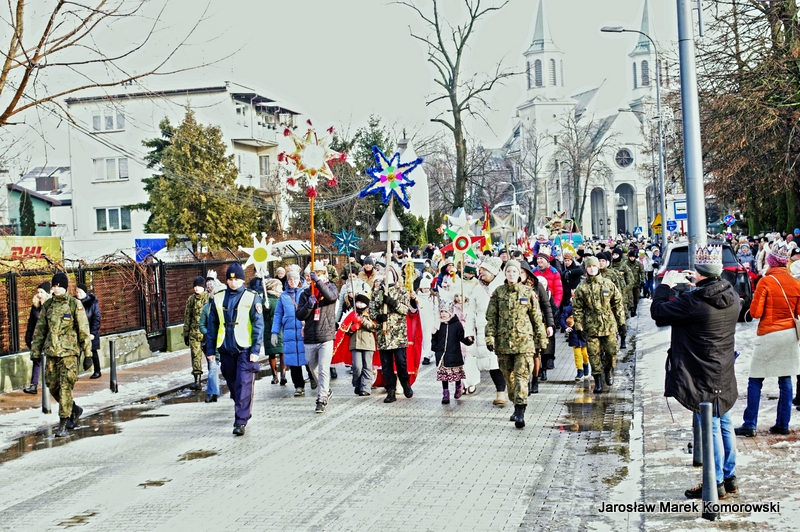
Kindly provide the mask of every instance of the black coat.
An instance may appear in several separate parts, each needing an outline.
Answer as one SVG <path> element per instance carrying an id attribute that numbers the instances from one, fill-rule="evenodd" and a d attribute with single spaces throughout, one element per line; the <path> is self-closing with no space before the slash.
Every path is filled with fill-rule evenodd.
<path id="1" fill-rule="evenodd" d="M 698 413 L 700 402 L 711 402 L 714 406 L 714 415 L 720 415 L 730 410 L 738 396 L 734 367 L 734 333 L 740 309 L 740 298 L 728 282 L 719 278 L 709 278 L 698 283 L 696 290 L 683 293 L 676 300 L 669 301 L 671 289 L 663 283 L 655 290 L 651 307 L 651 316 L 658 326 L 672 326 L 671 341 L 666 363 L 665 397 L 674 397 L 687 409 Z"/>
<path id="2" fill-rule="evenodd" d="M 571 303 L 571 291 L 576 290 L 584 273 L 582 266 L 573 261 L 571 268 L 566 268 L 562 276 L 563 294 L 561 307 L 564 308 Z"/>
<path id="3" fill-rule="evenodd" d="M 94 294 L 87 293 L 87 297 L 81 301 L 85 310 L 86 316 L 88 320 L 90 333 L 94 336 L 91 347 L 92 350 L 100 350 L 100 336 L 99 332 L 101 324 L 101 316 L 98 299 Z"/>
<path id="4" fill-rule="evenodd" d="M 474 342 L 465 338 L 463 326 L 457 316 L 453 316 L 448 323 L 440 323 L 439 329 L 432 334 L 431 350 L 435 353 L 437 364 L 440 362 L 442 355 L 444 355 L 443 367 L 456 367 L 464 365 L 464 359 L 461 350 L 460 344 L 470 345 Z"/>
<path id="5" fill-rule="evenodd" d="M 336 286 L 332 282 L 314 284 L 318 302 L 313 305 L 309 304 L 311 287 L 309 286 L 304 289 L 299 298 L 296 314 L 297 319 L 305 322 L 303 331 L 304 345 L 323 343 L 334 340 L 337 329 L 335 317 L 335 311 L 338 294 Z M 320 311 L 319 321 L 314 319 L 317 307 Z"/>
<path id="6" fill-rule="evenodd" d="M 30 349 L 32 344 L 33 337 L 35 329 L 42 307 L 41 303 L 39 306 L 32 305 L 27 324 L 26 332 L 25 337 L 25 343 L 28 349 Z"/>

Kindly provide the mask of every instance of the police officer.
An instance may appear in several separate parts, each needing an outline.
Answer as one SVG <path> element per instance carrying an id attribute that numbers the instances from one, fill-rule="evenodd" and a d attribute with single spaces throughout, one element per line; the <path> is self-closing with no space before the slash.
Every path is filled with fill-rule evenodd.
<path id="1" fill-rule="evenodd" d="M 185 309 L 183 332 L 184 342 L 186 346 L 190 347 L 190 351 L 194 383 L 189 387 L 193 390 L 200 390 L 201 386 L 200 382 L 203 372 L 202 368 L 203 354 L 201 345 L 203 338 L 200 328 L 200 319 L 203 308 L 210 298 L 206 291 L 206 278 L 199 276 L 193 280 L 193 294 L 188 298 Z"/>
<path id="2" fill-rule="evenodd" d="M 78 376 L 78 364 L 81 353 L 91 358 L 91 344 L 89 326 L 83 305 L 75 298 L 67 294 L 68 278 L 64 272 L 56 272 L 51 281 L 53 296 L 44 303 L 35 329 L 31 347 L 32 357 L 41 357 L 43 350 L 46 356 L 45 381 L 53 398 L 59 403 L 59 425 L 55 437 L 65 437 L 69 435 L 68 430 L 74 427 L 84 410 L 73 402 L 72 391 Z"/>
<path id="3" fill-rule="evenodd" d="M 585 280 L 579 285 L 573 298 L 574 328 L 580 339 L 586 342 L 592 373 L 595 383 L 594 393 L 603 393 L 602 370 L 605 369 L 605 383 L 609 386 L 613 385 L 613 373 L 616 363 L 617 351 L 616 332 L 625 325 L 624 297 L 612 281 L 600 275 L 599 260 L 595 257 L 587 257 L 583 263 L 587 275 Z M 604 355 L 601 361 L 601 351 Z"/>
<path id="4" fill-rule="evenodd" d="M 208 321 L 207 357 L 215 356 L 217 349 L 221 356 L 221 370 L 231 392 L 231 396 L 235 403 L 235 417 L 233 434 L 239 436 L 244 435 L 247 422 L 251 415 L 255 376 L 259 369 L 258 359 L 263 340 L 264 321 L 263 316 L 263 303 L 257 293 L 244 287 L 245 275 L 242 266 L 238 263 L 234 263 L 227 269 L 226 276 L 227 289 L 214 295 Z"/>
<path id="5" fill-rule="evenodd" d="M 515 406 L 515 411 L 509 421 L 514 421 L 517 428 L 525 427 L 524 416 L 527 404 L 529 378 L 534 366 L 534 359 L 539 351 L 547 347 L 548 342 L 544 324 L 534 289 L 519 282 L 521 269 L 519 261 L 509 259 L 505 265 L 506 284 L 497 287 L 490 299 L 486 312 L 485 342 L 488 350 L 496 353 L 499 367 L 506 381 L 509 398 Z"/>

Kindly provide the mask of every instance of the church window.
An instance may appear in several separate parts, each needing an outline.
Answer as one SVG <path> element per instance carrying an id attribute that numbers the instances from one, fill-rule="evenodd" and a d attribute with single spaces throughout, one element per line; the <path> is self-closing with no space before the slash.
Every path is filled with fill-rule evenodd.
<path id="1" fill-rule="evenodd" d="M 550 85 L 555 86 L 557 85 L 556 67 L 556 63 L 554 59 L 550 59 L 549 62 L 549 67 Z"/>
<path id="2" fill-rule="evenodd" d="M 564 71 L 563 60 L 560 60 L 560 75 L 561 73 L 560 79 L 561 85 L 563 88 L 564 84 Z"/>
<path id="3" fill-rule="evenodd" d="M 641 66 L 641 74 L 642 78 L 641 83 L 643 87 L 651 85 L 650 84 L 649 64 L 647 60 L 643 60 Z"/>
<path id="4" fill-rule="evenodd" d="M 633 156 L 631 152 L 626 148 L 621 148 L 615 156 L 615 162 L 622 168 L 626 168 L 630 166 L 633 162 Z"/>
<path id="5" fill-rule="evenodd" d="M 533 86 L 531 74 L 531 66 L 529 61 L 527 62 L 526 63 L 526 71 L 527 85 L 528 89 L 534 88 L 533 87 Z"/>
<path id="6" fill-rule="evenodd" d="M 534 79 L 536 87 L 543 87 L 543 79 L 542 64 L 541 60 L 537 59 L 534 64 Z"/>
<path id="7" fill-rule="evenodd" d="M 633 67 L 633 81 L 634 89 L 638 88 L 637 63 L 636 65 L 635 61 L 632 65 Z"/>

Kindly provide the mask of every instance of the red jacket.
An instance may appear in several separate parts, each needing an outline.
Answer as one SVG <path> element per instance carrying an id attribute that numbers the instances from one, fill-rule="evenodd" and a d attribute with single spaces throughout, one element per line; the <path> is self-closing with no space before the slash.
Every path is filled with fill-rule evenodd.
<path id="1" fill-rule="evenodd" d="M 760 320 L 757 330 L 757 335 L 761 336 L 773 332 L 794 328 L 793 316 L 800 314 L 800 281 L 793 278 L 785 268 L 770 268 L 759 282 L 753 297 L 750 309 L 750 315 Z"/>
<path id="2" fill-rule="evenodd" d="M 560 307 L 563 295 L 563 290 L 560 273 L 554 267 L 550 266 L 544 272 L 537 268 L 534 270 L 534 274 L 540 277 L 544 277 L 547 281 L 547 288 L 552 293 L 555 306 Z"/>

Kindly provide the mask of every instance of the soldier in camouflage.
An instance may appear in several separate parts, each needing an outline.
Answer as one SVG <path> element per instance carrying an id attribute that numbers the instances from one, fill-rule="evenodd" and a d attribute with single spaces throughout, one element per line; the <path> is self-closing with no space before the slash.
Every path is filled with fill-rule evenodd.
<path id="1" fill-rule="evenodd" d="M 59 426 L 55 436 L 60 437 L 68 436 L 68 429 L 74 428 L 84 409 L 73 403 L 72 391 L 78 376 L 78 365 L 81 353 L 91 358 L 91 344 L 89 326 L 83 305 L 75 298 L 67 294 L 68 278 L 64 272 L 56 272 L 51 281 L 53 296 L 43 304 L 42 310 L 36 325 L 31 346 L 31 357 L 46 355 L 45 382 L 51 394 L 59 402 Z"/>
<path id="2" fill-rule="evenodd" d="M 619 291 L 623 298 L 623 307 L 625 307 L 625 314 L 627 318 L 626 296 L 627 292 L 627 287 L 625 283 L 624 278 L 620 273 L 609 266 L 612 262 L 611 253 L 607 252 L 601 252 L 595 257 L 599 260 L 600 275 L 612 281 Z M 626 338 L 627 330 L 625 325 L 619 329 L 621 336 L 620 348 L 626 349 Z"/>
<path id="3" fill-rule="evenodd" d="M 204 358 L 202 348 L 203 335 L 200 329 L 200 319 L 203 308 L 210 300 L 210 296 L 206 292 L 205 287 L 206 281 L 204 277 L 198 275 L 193 282 L 193 289 L 194 293 L 188 298 L 185 309 L 183 332 L 184 344 L 190 348 L 192 368 L 192 374 L 194 378 L 194 383 L 189 387 L 194 390 L 200 390 L 201 386 L 200 381 L 203 373 L 202 364 Z"/>
<path id="4" fill-rule="evenodd" d="M 599 274 L 600 270 L 598 258 L 588 257 L 583 261 L 587 277 L 578 287 L 573 298 L 574 328 L 580 339 L 586 342 L 592 373 L 595 383 L 594 393 L 603 393 L 602 369 L 605 373 L 605 383 L 609 386 L 613 385 L 613 373 L 616 363 L 617 349 L 616 334 L 619 329 L 625 326 L 625 317 L 623 296 L 612 282 Z"/>
<path id="5" fill-rule="evenodd" d="M 515 411 L 509 420 L 514 422 L 517 429 L 525 426 L 524 415 L 527 404 L 529 378 L 539 351 L 546 348 L 548 341 L 543 320 L 534 289 L 519 282 L 520 274 L 520 263 L 515 260 L 508 260 L 505 267 L 506 284 L 497 287 L 490 299 L 486 312 L 485 341 L 487 349 L 497 355 L 499 367 L 506 381 L 509 398 L 515 406 Z"/>
<path id="6" fill-rule="evenodd" d="M 408 339 L 406 315 L 410 312 L 416 312 L 416 300 L 411 300 L 408 292 L 399 280 L 399 273 L 394 264 L 390 264 L 386 272 L 386 280 L 373 293 L 369 308 L 370 315 L 375 316 L 377 345 L 380 352 L 381 370 L 386 384 L 387 396 L 384 400 L 385 403 L 391 403 L 396 401 L 396 386 L 398 378 L 407 398 L 413 397 L 413 391 L 410 384 L 407 364 L 406 349 L 408 345 Z M 398 370 L 395 376 L 394 366 Z"/>
<path id="7" fill-rule="evenodd" d="M 630 310 L 631 316 L 635 317 L 637 314 L 637 309 L 640 297 L 640 293 L 643 285 L 646 279 L 646 275 L 642 264 L 638 259 L 638 254 L 635 248 L 632 248 L 628 253 L 628 260 L 627 265 L 632 274 L 633 282 L 631 289 L 632 300 Z"/>

